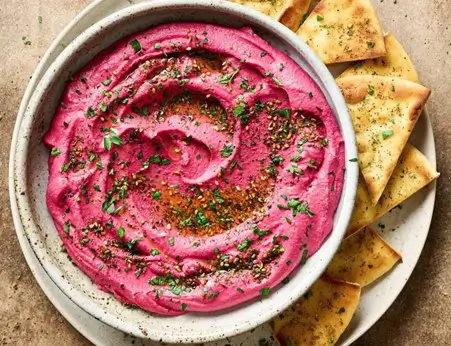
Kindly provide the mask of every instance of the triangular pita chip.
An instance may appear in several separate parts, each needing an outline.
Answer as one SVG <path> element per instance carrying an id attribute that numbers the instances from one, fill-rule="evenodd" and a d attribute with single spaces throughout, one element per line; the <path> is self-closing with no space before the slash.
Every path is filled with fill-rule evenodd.
<path id="1" fill-rule="evenodd" d="M 363 287 L 369 284 L 390 270 L 402 257 L 371 228 L 367 227 L 362 230 L 346 238 L 342 243 L 338 251 L 329 265 L 326 270 L 326 274 L 332 278 L 357 283 Z"/>
<path id="2" fill-rule="evenodd" d="M 418 83 L 418 75 L 412 62 L 402 46 L 390 32 L 384 37 L 386 50 L 387 52 L 385 56 L 378 58 L 355 63 L 354 65 L 343 72 L 339 78 L 351 75 L 365 74 L 370 75 L 389 76 L 398 77 Z"/>
<path id="3" fill-rule="evenodd" d="M 345 62 L 376 58 L 385 55 L 386 51 L 384 41 L 383 32 L 375 11 L 371 4 L 370 0 L 322 0 L 314 9 L 309 16 L 301 26 L 297 32 L 315 52 L 322 60 L 326 64 Z"/>
<path id="4" fill-rule="evenodd" d="M 355 130 L 359 155 L 359 165 L 369 192 L 372 204 L 376 204 L 385 188 L 403 149 L 430 94 L 430 90 L 418 84 L 398 78 L 364 75 L 341 77 L 337 82 L 343 94 L 349 110 Z"/>
<path id="5" fill-rule="evenodd" d="M 408 143 L 402 153 L 398 163 L 392 174 L 390 179 L 378 203 L 373 207 L 365 184 L 362 177 L 360 177 L 358 187 L 354 210 L 351 219 L 348 229 L 348 234 L 354 233 L 373 222 L 404 201 L 439 176 L 435 169 L 433 169 L 427 158 L 417 149 Z"/>
<path id="6" fill-rule="evenodd" d="M 350 322 L 359 302 L 361 289 L 360 285 L 332 279 L 323 276 L 316 282 L 304 296 L 298 302 L 288 309 L 274 321 L 274 326 L 277 337 L 282 345 L 331 345 L 335 344 Z"/>
<path id="7" fill-rule="evenodd" d="M 241 4 L 261 12 L 275 19 L 294 31 L 298 29 L 303 19 L 309 8 L 311 0 L 275 0 L 271 1 L 249 0 L 229 0 L 229 1 Z"/>

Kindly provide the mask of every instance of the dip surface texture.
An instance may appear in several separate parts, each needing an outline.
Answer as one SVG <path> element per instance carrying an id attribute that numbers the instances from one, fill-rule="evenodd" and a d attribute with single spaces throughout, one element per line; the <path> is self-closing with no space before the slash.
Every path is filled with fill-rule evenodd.
<path id="1" fill-rule="evenodd" d="M 265 296 L 319 248 L 332 229 L 333 218 L 342 191 L 344 158 L 344 143 L 334 116 L 319 88 L 296 63 L 246 28 L 240 30 L 197 23 L 176 23 L 158 27 L 119 41 L 101 53 L 69 82 L 44 142 L 51 148 L 47 204 L 68 255 L 102 289 L 115 295 L 121 301 L 158 314 L 175 315 L 190 311 L 213 311 L 237 305 L 258 296 Z"/>

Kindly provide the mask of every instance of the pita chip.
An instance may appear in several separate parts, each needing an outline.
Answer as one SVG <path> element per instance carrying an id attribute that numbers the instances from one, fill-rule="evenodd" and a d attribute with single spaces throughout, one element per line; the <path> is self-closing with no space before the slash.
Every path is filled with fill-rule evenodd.
<path id="1" fill-rule="evenodd" d="M 386 51 L 384 41 L 383 31 L 370 0 L 322 0 L 314 9 L 302 25 L 297 32 L 315 52 L 322 60 L 326 64 L 345 62 L 377 58 L 385 55 Z"/>
<path id="2" fill-rule="evenodd" d="M 243 5 L 261 12 L 275 19 L 294 31 L 298 29 L 303 19 L 309 8 L 311 0 L 278 0 L 270 1 L 262 0 L 264 1 L 256 0 L 228 0 Z"/>
<path id="3" fill-rule="evenodd" d="M 399 160 L 381 197 L 377 204 L 373 206 L 365 183 L 361 176 L 359 181 L 354 209 L 348 229 L 348 235 L 354 233 L 373 222 L 401 203 L 438 177 L 439 175 L 431 165 L 426 157 L 415 147 L 408 143 L 404 149 Z"/>
<path id="4" fill-rule="evenodd" d="M 417 121 L 430 94 L 430 90 L 418 84 L 395 77 L 386 77 L 365 75 L 343 77 L 336 81 L 342 92 L 349 109 L 356 134 L 357 143 L 359 154 L 359 166 L 366 184 L 372 204 L 376 204 L 381 196 L 390 178 L 403 149 Z"/>
<path id="5" fill-rule="evenodd" d="M 329 265 L 326 270 L 326 274 L 332 278 L 357 283 L 363 287 L 371 283 L 390 270 L 397 262 L 401 260 L 401 256 L 376 232 L 367 227 L 362 230 L 346 238 L 342 243 L 338 251 Z"/>
<path id="6" fill-rule="evenodd" d="M 357 75 L 364 74 L 369 75 L 390 76 L 402 78 L 413 82 L 418 83 L 418 75 L 412 62 L 402 46 L 391 33 L 384 36 L 385 47 L 387 52 L 385 56 L 378 58 L 355 63 L 354 65 L 343 72 L 339 78 L 351 75 Z"/>
<path id="7" fill-rule="evenodd" d="M 301 299 L 290 308 L 276 318 L 274 325 L 276 335 L 282 345 L 331 345 L 335 344 L 350 322 L 359 302 L 361 289 L 358 284 L 335 280 L 324 276 L 319 279 Z"/>

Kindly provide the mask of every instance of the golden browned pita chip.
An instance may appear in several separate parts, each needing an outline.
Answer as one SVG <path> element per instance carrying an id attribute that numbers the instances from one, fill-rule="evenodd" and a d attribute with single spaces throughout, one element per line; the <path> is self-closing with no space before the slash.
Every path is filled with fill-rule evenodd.
<path id="1" fill-rule="evenodd" d="M 345 62 L 376 58 L 385 55 L 386 51 L 384 41 L 383 32 L 375 11 L 369 0 L 322 0 L 314 9 L 309 16 L 301 26 L 297 32 L 315 52 L 322 60 L 326 64 Z"/>
<path id="2" fill-rule="evenodd" d="M 430 94 L 430 90 L 418 84 L 398 78 L 366 75 L 344 77 L 337 80 L 349 109 L 356 134 L 357 143 L 359 154 L 359 165 L 367 187 L 372 204 L 375 205 L 383 192 L 394 169 L 402 151 Z"/>
<path id="3" fill-rule="evenodd" d="M 342 243 L 338 251 L 329 265 L 326 270 L 326 274 L 335 279 L 358 283 L 363 287 L 369 284 L 390 270 L 402 257 L 371 228 L 367 227 L 362 230 L 346 238 Z"/>
<path id="4" fill-rule="evenodd" d="M 311 0 L 274 0 L 270 1 L 264 0 L 228 0 L 230 1 L 241 4 L 261 12 L 275 19 L 294 31 L 298 29 L 303 19 L 309 8 Z"/>
<path id="5" fill-rule="evenodd" d="M 418 83 L 418 75 L 412 62 L 402 46 L 390 32 L 384 38 L 386 50 L 387 52 L 385 56 L 378 58 L 355 63 L 354 65 L 343 72 L 339 78 L 351 75 L 365 74 L 369 75 L 390 76 L 398 77 Z"/>
<path id="6" fill-rule="evenodd" d="M 319 279 L 301 299 L 290 308 L 276 318 L 274 322 L 274 328 L 278 339 L 282 345 L 331 345 L 335 344 L 350 322 L 359 302 L 361 289 L 359 285 L 352 283 L 336 280 L 324 276 Z"/>
<path id="7" fill-rule="evenodd" d="M 408 143 L 402 153 L 398 163 L 392 174 L 390 179 L 380 199 L 377 204 L 373 206 L 367 189 L 362 177 L 360 177 L 354 209 L 348 229 L 348 234 L 351 234 L 370 224 L 401 203 L 439 176 L 435 169 L 433 169 L 427 158 L 417 149 Z"/>

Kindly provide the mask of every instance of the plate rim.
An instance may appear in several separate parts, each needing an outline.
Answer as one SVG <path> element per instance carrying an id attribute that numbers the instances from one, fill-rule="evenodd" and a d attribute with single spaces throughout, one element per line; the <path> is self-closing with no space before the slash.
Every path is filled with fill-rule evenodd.
<path id="1" fill-rule="evenodd" d="M 34 72 L 21 101 L 17 118 L 20 122 L 16 121 L 13 133 L 10 155 L 9 178 L 9 186 L 11 209 L 16 232 L 21 248 L 28 265 L 41 288 L 52 303 L 67 320 L 83 335 L 89 340 L 93 342 L 96 338 L 89 334 L 79 321 L 71 315 L 70 311 L 50 295 L 50 290 L 44 282 L 45 278 L 41 278 L 36 268 L 42 269 L 44 276 L 49 276 L 42 267 L 35 255 L 22 228 L 20 217 L 18 214 L 17 203 L 14 192 L 13 168 L 11 164 L 13 160 L 13 156 L 21 121 L 31 95 L 35 87 L 47 70 L 51 63 L 47 63 L 51 55 L 60 50 L 58 54 L 64 49 L 57 47 L 63 42 L 67 40 L 71 33 L 70 31 L 87 15 L 99 9 L 100 5 L 104 4 L 107 0 L 95 0 L 84 8 L 60 33 L 55 39 L 45 53 Z M 404 288 L 416 267 L 428 236 L 435 204 L 436 194 L 436 180 L 429 185 L 432 196 L 432 206 L 427 228 L 421 243 L 421 250 L 415 262 L 407 276 L 407 279 L 399 290 L 394 296 L 387 309 L 383 309 L 373 317 L 372 321 L 367 323 L 367 327 L 361 332 L 343 343 L 347 345 L 355 341 L 362 335 L 368 331 L 386 312 L 392 305 Z M 433 168 L 436 169 L 436 150 L 434 134 L 429 115 L 426 106 L 423 116 L 431 130 L 431 142 L 427 144 L 430 145 L 432 154 L 428 158 Z M 122 9 L 135 4 L 133 3 L 123 3 L 119 0 L 116 5 Z M 62 292 L 61 292 L 72 304 L 76 304 Z M 62 291 L 52 281 L 58 291 Z M 71 42 L 75 37 L 69 39 Z"/>

